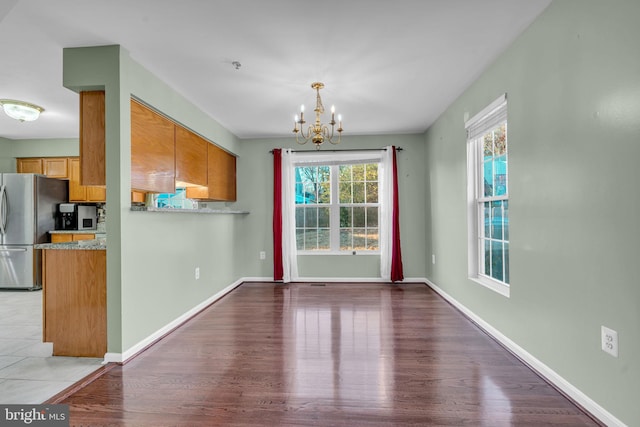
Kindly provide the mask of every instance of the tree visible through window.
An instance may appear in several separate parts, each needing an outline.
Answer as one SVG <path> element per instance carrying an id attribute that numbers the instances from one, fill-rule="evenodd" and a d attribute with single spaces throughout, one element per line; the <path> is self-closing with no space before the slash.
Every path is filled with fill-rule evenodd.
<path id="1" fill-rule="evenodd" d="M 483 259 L 484 263 L 481 273 L 504 283 L 509 284 L 509 246 L 507 172 L 507 131 L 505 122 L 485 134 L 482 138 L 482 193 L 478 200 L 479 208 L 483 216 L 483 225 L 480 235 L 480 243 L 484 253 Z"/>
<path id="2" fill-rule="evenodd" d="M 296 228 L 297 249 L 301 251 L 325 251 L 329 252 L 354 251 L 379 251 L 378 200 L 378 163 L 341 165 L 301 166 L 295 167 Z"/>

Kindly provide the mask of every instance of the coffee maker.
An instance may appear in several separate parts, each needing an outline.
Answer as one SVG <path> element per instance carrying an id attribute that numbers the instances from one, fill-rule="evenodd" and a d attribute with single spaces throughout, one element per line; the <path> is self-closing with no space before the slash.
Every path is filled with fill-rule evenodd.
<path id="1" fill-rule="evenodd" d="M 78 205 L 74 203 L 62 203 L 58 205 L 56 221 L 56 230 L 78 230 Z"/>

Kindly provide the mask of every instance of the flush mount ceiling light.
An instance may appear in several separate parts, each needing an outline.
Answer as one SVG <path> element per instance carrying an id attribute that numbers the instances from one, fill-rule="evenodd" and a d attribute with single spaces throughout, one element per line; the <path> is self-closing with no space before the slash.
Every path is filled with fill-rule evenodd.
<path id="1" fill-rule="evenodd" d="M 30 103 L 16 100 L 4 99 L 0 99 L 0 104 L 3 108 L 5 113 L 12 118 L 22 122 L 27 121 L 34 121 L 39 117 L 40 113 L 44 111 L 44 108 Z"/>
<path id="2" fill-rule="evenodd" d="M 296 141 L 300 144 L 304 144 L 311 140 L 316 146 L 318 150 L 325 140 L 335 145 L 340 143 L 341 139 L 341 134 L 343 130 L 342 125 L 342 118 L 338 114 L 338 122 L 335 121 L 335 107 L 331 106 L 331 120 L 328 125 L 321 123 L 321 116 L 324 112 L 324 108 L 322 102 L 319 91 L 324 88 L 324 84 L 320 82 L 314 82 L 310 86 L 316 90 L 316 107 L 314 110 L 316 118 L 314 124 L 309 125 L 306 135 L 303 127 L 305 123 L 304 116 L 304 105 L 301 106 L 300 118 L 296 115 L 294 119 L 294 127 L 293 131 L 296 135 Z M 338 133 L 337 140 L 333 141 L 334 135 L 334 128 L 337 122 L 338 126 L 337 131 Z"/>

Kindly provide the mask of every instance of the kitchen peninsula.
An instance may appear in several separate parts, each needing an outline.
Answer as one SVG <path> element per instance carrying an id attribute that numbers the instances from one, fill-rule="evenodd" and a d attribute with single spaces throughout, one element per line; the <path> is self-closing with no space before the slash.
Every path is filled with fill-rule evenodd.
<path id="1" fill-rule="evenodd" d="M 43 283 L 43 342 L 53 342 L 53 352 L 54 356 L 103 357 L 107 350 L 106 325 L 106 239 L 94 239 L 68 242 L 38 244 L 35 249 L 42 249 Z"/>

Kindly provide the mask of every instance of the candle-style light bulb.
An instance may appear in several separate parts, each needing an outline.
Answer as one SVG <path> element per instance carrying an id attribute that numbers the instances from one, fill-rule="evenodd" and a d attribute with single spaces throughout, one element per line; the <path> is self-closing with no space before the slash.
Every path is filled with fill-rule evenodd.
<path id="1" fill-rule="evenodd" d="M 304 113 L 305 108 L 303 103 L 301 106 L 300 112 L 301 110 L 301 113 Z"/>
<path id="2" fill-rule="evenodd" d="M 335 107 L 333 104 L 331 107 L 331 113 L 334 114 L 335 112 Z"/>

